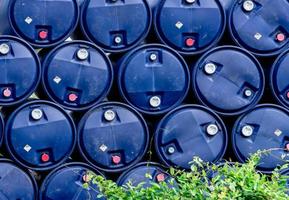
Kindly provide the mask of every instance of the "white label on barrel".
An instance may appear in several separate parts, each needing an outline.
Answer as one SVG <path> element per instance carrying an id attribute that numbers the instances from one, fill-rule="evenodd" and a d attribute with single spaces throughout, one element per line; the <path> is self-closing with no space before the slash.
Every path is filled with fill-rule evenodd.
<path id="1" fill-rule="evenodd" d="M 179 29 L 181 29 L 183 27 L 183 23 L 179 21 L 174 25 Z"/>
<path id="2" fill-rule="evenodd" d="M 25 18 L 25 22 L 28 24 L 31 24 L 33 20 L 32 19 L 32 18 L 28 16 L 28 17 Z"/>
<path id="3" fill-rule="evenodd" d="M 56 76 L 55 76 L 53 80 L 55 83 L 59 84 L 60 83 L 62 79 L 60 77 Z"/>
<path id="4" fill-rule="evenodd" d="M 258 40 L 260 40 L 262 37 L 263 36 L 259 33 L 257 33 L 253 36 Z"/>
<path id="5" fill-rule="evenodd" d="M 275 135 L 279 137 L 282 133 L 282 131 L 278 129 L 276 129 L 274 133 Z"/>
<path id="6" fill-rule="evenodd" d="M 24 147 L 24 149 L 27 153 L 28 152 L 33 148 L 29 145 L 27 143 Z"/>
<path id="7" fill-rule="evenodd" d="M 106 151 L 108 147 L 106 145 L 102 144 L 99 149 L 104 152 Z"/>

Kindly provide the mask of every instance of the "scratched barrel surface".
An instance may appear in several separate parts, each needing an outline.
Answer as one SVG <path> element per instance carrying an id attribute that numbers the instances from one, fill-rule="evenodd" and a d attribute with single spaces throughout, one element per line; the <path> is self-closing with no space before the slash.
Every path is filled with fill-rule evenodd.
<path id="1" fill-rule="evenodd" d="M 99 169 L 108 172 L 120 172 L 127 169 L 140 161 L 146 152 L 149 142 L 149 135 L 148 128 L 144 119 L 138 112 L 129 106 L 121 103 L 111 102 L 107 102 L 98 105 L 87 112 L 80 122 L 78 132 L 78 146 L 83 157 L 90 163 Z"/>
<path id="2" fill-rule="evenodd" d="M 15 200 L 19 199 L 24 200 L 37 200 L 38 192 L 38 188 L 35 180 L 33 176 L 27 171 L 23 170 L 10 160 L 1 158 L 0 161 L 0 199 L 3 200 Z"/>
<path id="3" fill-rule="evenodd" d="M 152 17 L 150 8 L 146 0 L 88 0 L 84 3 L 81 15 L 80 22 L 83 33 L 87 38 L 108 52 L 119 53 L 130 49 L 137 46 L 144 40 L 148 33 L 151 25 Z"/>
<path id="4" fill-rule="evenodd" d="M 289 111 L 282 107 L 276 105 L 270 104 L 261 104 L 250 111 L 239 117 L 234 126 L 232 133 L 232 143 L 233 149 L 237 157 L 240 162 L 245 162 L 249 158 L 251 154 L 255 153 L 259 150 L 268 150 L 267 154 L 262 155 L 261 159 L 257 168 L 258 169 L 263 172 L 268 173 L 272 172 L 277 166 L 281 166 L 287 163 L 289 159 L 289 153 L 288 155 L 289 145 L 289 126 L 288 122 L 289 118 Z"/>
<path id="5" fill-rule="evenodd" d="M 170 167 L 176 167 L 188 170 L 191 168 L 190 164 L 193 160 L 194 157 L 199 157 L 206 162 L 215 163 L 221 160 L 226 151 L 228 139 L 226 128 L 222 120 L 211 110 L 202 106 L 196 105 L 185 105 L 177 108 L 165 115 L 159 123 L 155 132 L 154 142 L 156 151 L 158 156 L 163 163 Z"/>
<path id="6" fill-rule="evenodd" d="M 224 10 L 219 1 L 197 0 L 199 1 L 187 0 L 180 0 L 176 1 L 170 0 L 162 0 L 157 7 L 154 22 L 156 32 L 160 40 L 165 44 L 173 48 L 179 52 L 186 55 L 193 55 L 205 52 L 206 51 L 216 45 L 221 38 L 225 29 L 226 21 L 226 15 Z"/>
<path id="7" fill-rule="evenodd" d="M 159 44 L 150 44 L 148 45 L 144 45 L 133 50 L 127 53 L 118 64 L 119 68 L 118 73 L 118 79 L 117 81 L 119 90 L 122 97 L 125 101 L 136 109 L 143 113 L 151 115 L 157 115 L 162 114 L 181 104 L 188 93 L 190 78 L 188 66 L 182 57 L 177 52 L 170 48 Z"/>
<path id="8" fill-rule="evenodd" d="M 289 108 L 289 79 L 288 81 L 289 72 L 288 68 L 289 62 L 289 51 L 287 50 L 286 50 L 277 58 L 271 69 L 270 80 L 270 84 L 272 92 L 274 96 L 281 105 L 286 107 Z"/>
<path id="9" fill-rule="evenodd" d="M 28 43 L 21 39 L 11 36 L 0 36 L 0 106 L 10 106 L 18 104 L 26 100 L 36 89 L 40 80 L 41 68 L 39 59 L 36 53 L 33 49 Z"/>
<path id="10" fill-rule="evenodd" d="M 90 108 L 104 99 L 108 93 L 111 87 L 113 79 L 113 69 L 110 61 L 103 51 L 94 44 L 84 41 L 73 41 L 58 46 L 51 51 L 46 57 L 43 63 L 42 84 L 50 99 L 67 109 L 76 111 L 88 109 Z"/>
<path id="11" fill-rule="evenodd" d="M 169 188 L 170 187 L 177 187 L 177 183 L 159 164 L 150 162 L 142 162 L 121 174 L 116 183 L 120 186 L 124 186 L 129 184 L 133 186 L 137 186 L 141 183 L 143 188 L 147 188 L 151 186 L 152 183 L 157 183 L 166 182 Z"/>
<path id="12" fill-rule="evenodd" d="M 270 56 L 275 55 L 279 53 L 288 48 L 289 44 L 289 11 L 288 13 L 289 6 L 289 2 L 286 0 L 279 0 L 275 1 L 269 0 L 256 1 L 248 0 L 243 1 L 236 1 L 234 4 L 230 14 L 229 20 L 229 24 L 230 32 L 235 42 L 239 45 L 257 55 L 262 56 Z"/>
<path id="13" fill-rule="evenodd" d="M 232 46 L 223 46 L 212 49 L 203 55 L 194 66 L 192 74 L 192 84 L 195 95 L 201 103 L 209 107 L 218 113 L 224 115 L 238 115 L 250 109 L 256 105 L 262 97 L 265 85 L 265 79 L 263 70 L 257 59 L 246 50 Z"/>
<path id="14" fill-rule="evenodd" d="M 100 193 L 96 184 L 92 183 L 91 177 L 98 175 L 102 176 L 102 174 L 92 167 L 84 163 L 77 163 L 73 163 L 65 164 L 57 168 L 48 174 L 48 175 L 42 183 L 39 193 L 39 200 L 66 200 L 70 199 L 77 200 L 104 200 L 104 197 L 98 197 Z M 85 183 L 88 187 L 83 187 Z"/>
<path id="15" fill-rule="evenodd" d="M 9 117 L 7 121 L 7 125 L 5 128 L 5 142 L 8 152 L 14 161 L 27 168 L 41 171 L 45 170 L 49 170 L 63 163 L 68 159 L 74 148 L 76 141 L 76 132 L 74 123 L 70 116 L 59 106 L 50 102 L 39 100 L 35 100 L 24 104 L 15 110 Z"/>
<path id="16" fill-rule="evenodd" d="M 53 0 L 55 1 L 47 0 L 4 0 L 4 4 L 0 7 L 2 8 L 0 11 L 5 10 L 1 14 L 1 22 L 4 21 L 3 25 L 0 29 L 0 34 L 11 34 L 16 35 L 22 38 L 33 46 L 39 48 L 51 47 L 62 42 L 66 39 L 72 34 L 75 29 L 77 25 L 79 13 L 79 9 L 76 0 Z M 62 8 L 65 8 L 65 12 L 63 12 Z"/>

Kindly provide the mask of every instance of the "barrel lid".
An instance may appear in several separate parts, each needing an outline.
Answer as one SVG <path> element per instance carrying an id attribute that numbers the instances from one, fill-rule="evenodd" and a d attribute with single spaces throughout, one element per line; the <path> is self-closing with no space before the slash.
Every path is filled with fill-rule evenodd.
<path id="1" fill-rule="evenodd" d="M 95 43 L 106 51 L 116 53 L 128 50 L 136 46 L 144 40 L 150 29 L 151 23 L 151 11 L 149 6 L 146 0 L 108 0 L 104 1 L 94 0 L 87 0 L 83 7 L 81 15 L 81 27 L 84 34 L 87 38 Z"/>
<path id="2" fill-rule="evenodd" d="M 272 69 L 271 70 L 271 88 L 274 95 L 278 101 L 280 103 L 284 106 L 288 108 L 289 108 L 289 79 L 288 81 L 289 72 L 288 68 L 289 64 L 289 50 L 287 50 L 278 57 L 273 65 Z"/>
<path id="3" fill-rule="evenodd" d="M 40 170 L 48 170 L 59 165 L 67 160 L 72 152 L 75 145 L 76 138 L 76 133 L 74 124 L 70 116 L 59 106 L 53 103 L 45 101 L 36 100 L 26 103 L 18 108 L 9 116 L 5 130 L 5 142 L 9 153 L 14 160 L 21 165 L 31 169 Z"/>
<path id="4" fill-rule="evenodd" d="M 279 1 L 265 0 L 260 1 L 252 0 L 244 0 L 242 1 L 235 1 L 229 17 L 229 26 L 231 34 L 236 43 L 241 46 L 247 49 L 253 53 L 260 56 L 268 56 L 275 55 L 288 48 L 289 44 L 289 39 L 288 41 L 289 33 L 289 11 L 289 2 L 286 0 L 277 0 Z"/>
<path id="5" fill-rule="evenodd" d="M 181 104 L 188 92 L 190 79 L 189 74 L 189 70 L 185 61 L 179 54 L 172 49 L 164 46 L 165 45 L 152 44 L 148 45 L 144 45 L 128 53 L 122 60 L 119 67 L 118 80 L 118 86 L 121 94 L 125 101 L 138 110 L 146 114 L 162 114 Z"/>
<path id="6" fill-rule="evenodd" d="M 234 151 L 239 161 L 244 162 L 249 158 L 251 154 L 255 153 L 259 150 L 268 150 L 269 152 L 262 155 L 258 169 L 263 172 L 268 173 L 278 166 L 281 166 L 285 164 L 289 161 L 289 126 L 288 122 L 289 118 L 289 111 L 282 107 L 276 105 L 268 104 L 261 104 L 250 111 L 241 116 L 236 122 L 233 129 L 232 134 L 232 143 Z"/>
<path id="7" fill-rule="evenodd" d="M 64 43 L 54 49 L 48 54 L 43 63 L 42 83 L 50 98 L 54 101 L 67 109 L 74 110 L 81 110 L 89 108 L 103 100 L 106 96 L 111 88 L 113 77 L 113 71 L 112 66 L 108 58 L 102 50 L 95 45 L 91 43 L 83 41 L 74 41 L 72 42 Z"/>
<path id="8" fill-rule="evenodd" d="M 62 42 L 70 36 L 75 29 L 77 25 L 78 20 L 79 10 L 76 0 L 37 0 L 31 1 L 15 0 L 11 0 L 9 8 L 10 12 L 9 17 L 10 23 L 13 29 L 16 34 L 24 39 L 34 46 L 41 48 L 52 46 Z M 65 7 L 65 12 L 62 11 Z"/>
<path id="9" fill-rule="evenodd" d="M 86 164 L 82 163 L 70 163 L 61 166 L 55 169 L 50 173 L 48 175 L 43 182 L 40 189 L 39 199 L 42 200 L 51 200 L 49 199 L 58 200 L 70 199 L 77 200 L 82 200 L 86 199 L 95 200 L 106 199 L 104 198 L 98 198 L 99 190 L 96 184 L 91 183 L 91 180 L 89 180 L 90 175 L 94 174 L 95 175 L 103 175 L 92 167 Z M 88 187 L 86 189 L 83 185 L 88 183 Z"/>
<path id="10" fill-rule="evenodd" d="M 37 55 L 31 46 L 23 40 L 12 36 L 0 36 L 0 105 L 5 106 L 14 105 L 23 101 L 29 97 L 34 91 L 37 87 L 40 80 L 40 63 L 39 59 Z"/>
<path id="11" fill-rule="evenodd" d="M 242 113 L 256 105 L 261 98 L 264 90 L 265 82 L 264 74 L 261 66 L 257 59 L 247 51 L 237 47 L 229 46 L 223 46 L 212 49 L 201 57 L 195 66 L 193 72 L 193 88 L 199 101 L 217 112 L 224 115 L 236 115 Z"/>
<path id="12" fill-rule="evenodd" d="M 152 183 L 160 183 L 164 181 L 166 182 L 169 187 L 177 187 L 177 183 L 176 182 L 159 164 L 151 162 L 143 162 L 138 164 L 132 168 L 121 174 L 116 183 L 120 186 L 124 186 L 130 184 L 135 187 L 142 183 L 142 188 L 147 188 L 151 186 Z"/>
<path id="13" fill-rule="evenodd" d="M 81 153 L 87 161 L 96 167 L 104 171 L 113 172 L 117 172 L 122 171 L 130 167 L 140 161 L 146 152 L 149 141 L 149 132 L 145 121 L 139 113 L 131 107 L 121 103 L 111 102 L 102 103 L 88 111 L 82 119 L 79 126 L 78 145 Z"/>
<path id="14" fill-rule="evenodd" d="M 160 158 L 167 166 L 178 167 L 185 169 L 190 169 L 190 163 L 196 155 L 206 162 L 218 162 L 223 156 L 226 150 L 228 138 L 226 128 L 222 120 L 211 110 L 202 106 L 196 105 L 185 105 L 177 108 L 168 113 L 158 124 L 155 135 L 155 146 L 157 153 Z"/>
<path id="15" fill-rule="evenodd" d="M 162 42 L 170 46 L 182 54 L 195 55 L 204 52 L 216 45 L 223 34 L 226 24 L 226 17 L 225 12 L 219 1 L 198 0 L 192 1 L 193 0 L 171 1 L 162 0 L 156 10 L 154 21 L 156 32 Z"/>
<path id="16" fill-rule="evenodd" d="M 38 191 L 37 185 L 35 180 L 33 176 L 27 172 L 21 169 L 17 166 L 11 161 L 7 159 L 2 159 L 1 157 L 0 162 L 0 199 L 11 199 L 32 200 L 36 200 Z"/>

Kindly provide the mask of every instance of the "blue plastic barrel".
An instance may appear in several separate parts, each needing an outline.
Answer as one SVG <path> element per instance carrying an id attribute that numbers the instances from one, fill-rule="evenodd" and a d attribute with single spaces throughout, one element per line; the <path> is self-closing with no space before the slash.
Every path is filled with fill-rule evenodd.
<path id="1" fill-rule="evenodd" d="M 67 39 L 74 31 L 78 23 L 79 9 L 76 0 L 7 0 L 1 0 L 6 2 L 2 5 L 0 5 L 0 22 L 4 24 L 0 29 L 0 34 L 11 34 L 19 36 L 28 42 L 33 46 L 39 48 L 51 47 L 60 43 Z"/>
<path id="2" fill-rule="evenodd" d="M 188 92 L 190 79 L 189 72 L 186 62 L 184 60 L 177 52 L 170 48 L 159 44 L 151 44 L 139 47 L 126 54 L 119 64 L 118 79 L 118 87 L 121 95 L 127 103 L 143 113 L 153 115 L 162 114 L 181 104 Z"/>
<path id="3" fill-rule="evenodd" d="M 47 176 L 42 183 L 39 194 L 39 200 L 99 200 L 103 200 L 106 198 L 102 197 L 98 198 L 100 194 L 99 190 L 96 184 L 92 183 L 92 175 L 98 175 L 102 176 L 102 174 L 95 169 L 88 165 L 83 163 L 68 163 L 70 164 L 65 164 L 55 169 L 51 172 Z M 85 183 L 88 187 L 83 187 Z"/>
<path id="4" fill-rule="evenodd" d="M 216 45 L 221 38 L 225 29 L 226 23 L 226 15 L 224 10 L 219 1 L 211 0 L 162 0 L 156 9 L 156 12 L 154 20 L 155 28 L 157 34 L 159 38 L 164 44 L 168 45 L 184 55 L 195 55 L 206 51 Z"/>
<path id="5" fill-rule="evenodd" d="M 74 41 L 59 45 L 50 52 L 46 57 L 43 63 L 42 84 L 50 99 L 67 109 L 72 110 L 82 110 L 90 108 L 104 99 L 110 90 L 113 80 L 113 70 L 111 62 L 102 50 L 93 44 L 85 41 Z"/>
<path id="6" fill-rule="evenodd" d="M 111 102 L 107 102 L 98 105 L 87 112 L 79 123 L 78 138 L 78 146 L 83 157 L 92 165 L 101 170 L 108 172 L 120 172 L 134 165 L 140 161 L 146 152 L 149 142 L 149 132 L 145 121 L 139 113 L 131 107 L 121 103 Z"/>
<path id="7" fill-rule="evenodd" d="M 171 167 L 176 167 L 188 170 L 190 169 L 190 162 L 193 162 L 194 157 L 198 157 L 207 162 L 211 162 L 215 163 L 222 159 L 226 151 L 228 138 L 226 128 L 220 117 L 211 110 L 202 106 L 196 105 L 184 105 L 173 110 L 163 117 L 163 118 L 159 123 L 156 130 L 154 139 L 156 152 L 162 162 Z"/>
<path id="8" fill-rule="evenodd" d="M 118 186 L 123 186 L 130 185 L 135 187 L 140 185 L 141 183 L 141 187 L 146 188 L 150 187 L 152 183 L 160 183 L 164 182 L 169 186 L 167 187 L 172 187 L 176 188 L 177 187 L 177 183 L 176 182 L 159 164 L 150 162 L 142 162 L 121 174 L 117 181 Z"/>
<path id="9" fill-rule="evenodd" d="M 202 56 L 195 65 L 193 71 L 192 76 L 193 76 L 192 80 L 193 89 L 198 100 L 203 104 L 209 107 L 218 113 L 224 115 L 237 115 L 242 113 L 255 106 L 261 98 L 265 87 L 265 77 L 261 66 L 257 59 L 247 51 L 238 47 L 228 46 L 221 46 L 223 47 L 218 47 L 211 50 Z"/>
<path id="10" fill-rule="evenodd" d="M 148 34 L 152 20 L 150 8 L 146 0 L 87 0 L 84 4 L 81 13 L 81 27 L 84 34 L 87 38 L 108 52 L 119 53 L 133 48 L 140 44 Z"/>
<path id="11" fill-rule="evenodd" d="M 289 64 L 289 50 L 287 50 L 281 54 L 276 60 L 271 69 L 270 80 L 270 85 L 274 96 L 280 104 L 288 108 L 289 108 L 289 82 L 288 78 L 289 74 L 288 66 Z"/>
<path id="12" fill-rule="evenodd" d="M 24 167 L 40 171 L 45 170 L 49 170 L 63 163 L 68 159 L 74 148 L 76 141 L 76 132 L 73 120 L 71 118 L 61 107 L 53 103 L 39 100 L 35 100 L 24 104 L 18 108 L 9 116 L 5 130 L 5 141 L 7 149 L 11 157 L 18 163 Z"/>
<path id="13" fill-rule="evenodd" d="M 262 56 L 270 56 L 278 54 L 289 47 L 289 39 L 288 41 L 289 33 L 289 2 L 286 0 L 264 0 L 260 1 L 252 0 L 244 0 L 240 1 L 235 1 L 229 17 L 229 26 L 230 32 L 235 42 L 239 45 L 245 48 L 251 52 L 257 55 Z"/>
<path id="14" fill-rule="evenodd" d="M 30 173 L 25 171 L 21 169 L 11 161 L 6 159 L 1 158 L 0 161 L 0 199 L 3 200 L 37 200 L 38 192 L 38 188 L 36 182 L 34 178 Z"/>
<path id="15" fill-rule="evenodd" d="M 28 98 L 36 89 L 40 80 L 41 68 L 39 59 L 36 53 L 30 45 L 23 40 L 12 36 L 0 36 L 0 106 L 9 106 L 17 104 L 22 102 Z"/>
<path id="16" fill-rule="evenodd" d="M 263 104 L 256 107 L 250 111 L 239 117 L 234 126 L 232 133 L 232 143 L 233 149 L 237 158 L 241 162 L 245 162 L 250 156 L 250 155 L 255 153 L 259 150 L 263 150 L 267 151 L 262 156 L 257 169 L 265 173 L 269 173 L 273 171 L 277 166 L 281 166 L 289 162 L 289 157 L 289 126 L 288 122 L 289 118 L 289 111 L 282 107 L 276 105 L 270 104 Z"/>

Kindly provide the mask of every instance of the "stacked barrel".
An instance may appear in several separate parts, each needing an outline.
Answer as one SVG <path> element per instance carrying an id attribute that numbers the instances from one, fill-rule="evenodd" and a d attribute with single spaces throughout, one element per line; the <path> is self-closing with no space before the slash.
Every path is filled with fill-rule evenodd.
<path id="1" fill-rule="evenodd" d="M 1 108 L 0 129 L 1 152 L 3 156 L 0 160 L 0 200 L 24 200 L 105 199 L 99 192 L 97 185 L 90 183 L 91 173 L 114 180 L 119 185 L 144 183 L 142 187 L 149 187 L 152 182 L 170 182 L 174 188 L 178 185 L 166 171 L 169 167 L 190 170 L 190 163 L 196 156 L 209 163 L 222 163 L 225 159 L 242 163 L 259 150 L 271 150 L 261 158 L 257 171 L 270 174 L 277 167 L 289 161 L 289 11 L 289 1 L 283 0 L 98 0 L 0 0 L 0 104 Z"/>

